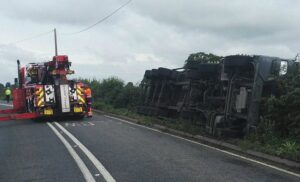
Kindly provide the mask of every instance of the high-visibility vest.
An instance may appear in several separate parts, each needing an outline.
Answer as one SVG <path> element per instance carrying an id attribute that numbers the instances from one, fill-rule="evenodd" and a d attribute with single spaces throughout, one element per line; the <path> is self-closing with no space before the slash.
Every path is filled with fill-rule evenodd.
<path id="1" fill-rule="evenodd" d="M 11 95 L 11 90 L 10 89 L 6 89 L 5 91 L 5 95 Z"/>

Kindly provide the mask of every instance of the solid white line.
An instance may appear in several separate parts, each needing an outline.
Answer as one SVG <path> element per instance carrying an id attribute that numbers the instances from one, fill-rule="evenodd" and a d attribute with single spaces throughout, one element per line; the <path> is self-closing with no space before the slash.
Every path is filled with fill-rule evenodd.
<path id="1" fill-rule="evenodd" d="M 95 180 L 93 176 L 77 153 L 76 152 L 68 142 L 58 131 L 53 125 L 47 122 L 47 124 L 53 131 L 61 141 L 67 149 L 68 151 L 75 161 L 77 165 L 81 171 L 84 177 L 87 182 L 95 182 Z"/>
<path id="2" fill-rule="evenodd" d="M 278 167 L 262 162 L 256 160 L 243 156 L 230 152 L 214 147 L 204 144 L 191 140 L 181 137 L 171 134 L 163 132 L 159 130 L 145 126 L 130 122 L 125 120 L 110 116 L 106 115 L 103 115 L 106 117 L 117 120 L 133 125 L 157 132 L 163 134 L 177 138 L 192 143 L 206 147 L 220 152 L 225 153 L 232 156 L 246 160 L 251 162 L 265 166 L 282 172 L 298 177 L 300 177 L 300 174 L 295 173 Z"/>
<path id="3" fill-rule="evenodd" d="M 8 104 L 0 103 L 0 105 L 12 107 L 13 105 L 12 104 Z"/>
<path id="4" fill-rule="evenodd" d="M 100 162 L 83 144 L 73 135 L 62 126 L 59 123 L 55 122 L 54 122 L 56 125 L 57 126 L 80 148 L 90 160 L 102 175 L 104 179 L 108 182 L 114 182 L 116 181 L 111 175 Z"/>

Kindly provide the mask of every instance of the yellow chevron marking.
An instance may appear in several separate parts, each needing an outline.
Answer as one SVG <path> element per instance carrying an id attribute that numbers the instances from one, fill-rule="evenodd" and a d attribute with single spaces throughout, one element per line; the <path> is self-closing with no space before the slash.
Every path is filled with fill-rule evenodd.
<path id="1" fill-rule="evenodd" d="M 40 95 L 43 91 L 43 88 L 38 88 L 35 93 L 36 95 Z"/>
<path id="2" fill-rule="evenodd" d="M 44 94 L 44 92 L 42 92 L 39 96 L 38 94 L 38 98 L 41 99 L 43 98 Z"/>
<path id="3" fill-rule="evenodd" d="M 78 95 L 78 98 L 81 103 L 85 103 L 85 101 L 81 95 Z"/>
<path id="4" fill-rule="evenodd" d="M 78 95 L 83 95 L 83 90 L 78 88 L 77 87 L 77 91 L 76 89 Z"/>
<path id="5" fill-rule="evenodd" d="M 44 101 L 43 100 L 39 100 L 37 106 L 38 104 L 38 107 L 44 106 Z"/>

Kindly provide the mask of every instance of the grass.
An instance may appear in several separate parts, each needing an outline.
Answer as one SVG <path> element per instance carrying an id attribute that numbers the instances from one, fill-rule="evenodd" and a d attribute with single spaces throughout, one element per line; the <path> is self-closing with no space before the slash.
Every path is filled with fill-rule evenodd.
<path id="1" fill-rule="evenodd" d="M 293 138 L 286 138 L 276 137 L 275 135 L 271 134 L 253 134 L 248 136 L 247 136 L 242 140 L 239 141 L 238 144 L 241 148 L 246 150 L 250 149 L 272 155 L 277 156 L 282 158 L 286 158 L 295 161 L 300 162 L 300 143 L 299 139 Z"/>
<path id="2" fill-rule="evenodd" d="M 190 122 L 182 120 L 173 120 L 165 118 L 152 117 L 138 114 L 135 111 L 135 109 L 118 108 L 114 108 L 113 106 L 101 102 L 97 102 L 92 104 L 95 109 L 100 109 L 100 110 L 114 114 L 128 117 L 134 119 L 136 119 L 139 124 L 142 124 L 148 126 L 152 126 L 156 124 L 165 126 L 172 129 L 178 130 L 189 133 L 195 135 L 201 133 L 203 133 L 203 129 L 190 123 Z"/>
<path id="3" fill-rule="evenodd" d="M 284 138 L 276 137 L 272 132 L 268 132 L 261 134 L 252 134 L 242 139 L 235 139 L 233 143 L 234 143 L 241 147 L 242 149 L 247 150 L 249 149 L 257 151 L 276 156 L 288 159 L 295 161 L 300 162 L 300 140 L 293 138 Z M 93 104 L 93 108 L 97 109 L 114 114 L 128 117 L 137 120 L 139 124 L 142 124 L 148 126 L 152 126 L 156 124 L 162 125 L 167 127 L 173 129 L 189 133 L 193 135 L 200 134 L 205 134 L 204 130 L 198 126 L 196 126 L 191 123 L 187 121 L 181 120 L 172 120 L 164 118 L 151 117 L 142 115 L 136 113 L 134 109 L 119 108 L 115 108 L 112 106 L 101 102 L 97 102 Z"/>

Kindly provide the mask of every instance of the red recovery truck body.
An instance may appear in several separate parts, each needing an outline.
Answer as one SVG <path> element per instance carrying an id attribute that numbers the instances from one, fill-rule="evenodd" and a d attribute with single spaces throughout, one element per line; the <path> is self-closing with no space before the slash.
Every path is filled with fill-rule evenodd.
<path id="1" fill-rule="evenodd" d="M 87 86 L 81 82 L 79 82 L 72 80 L 68 80 L 67 75 L 75 73 L 70 69 L 71 63 L 66 55 L 60 55 L 58 56 L 54 56 L 52 61 L 40 63 L 31 63 L 24 67 L 20 68 L 20 64 L 18 60 L 18 88 L 13 90 L 13 109 L 1 110 L 0 114 L 8 114 L 8 115 L 0 117 L 0 121 L 19 119 L 24 119 L 44 117 L 63 116 L 75 116 L 82 119 L 85 115 L 90 116 L 92 115 L 91 110 L 91 100 L 90 96 L 85 95 L 85 90 Z"/>

